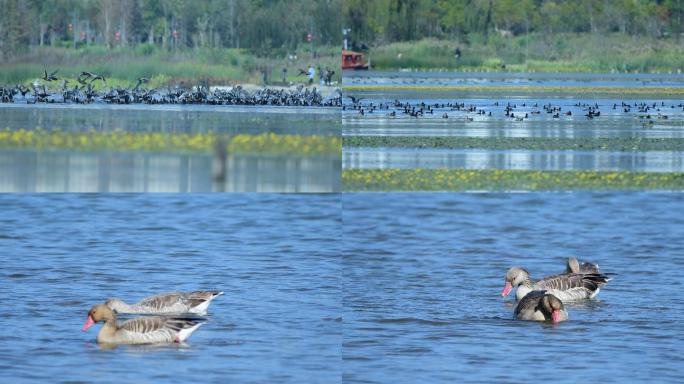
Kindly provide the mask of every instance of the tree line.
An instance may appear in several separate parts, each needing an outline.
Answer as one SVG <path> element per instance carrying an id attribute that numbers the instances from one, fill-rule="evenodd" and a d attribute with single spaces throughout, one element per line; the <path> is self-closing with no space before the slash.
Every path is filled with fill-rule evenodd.
<path id="1" fill-rule="evenodd" d="M 628 35 L 645 35 L 654 37 L 682 36 L 682 17 L 684 13 L 684 1 L 680 0 L 372 0 L 343 0 L 344 28 L 350 28 L 350 39 L 355 42 L 374 45 L 400 41 L 407 41 L 425 38 L 452 38 L 470 34 L 480 34 L 499 33 L 506 36 L 512 36 L 536 32 L 548 34 L 561 33 L 620 33 Z"/>
<path id="2" fill-rule="evenodd" d="M 34 46 L 59 46 L 77 48 L 84 45 L 99 44 L 109 47 L 133 47 L 142 44 L 168 49 L 207 47 L 218 48 L 246 48 L 258 54 L 270 54 L 276 51 L 286 53 L 303 44 L 329 45 L 340 44 L 342 27 L 340 18 L 341 0 L 0 0 L 0 59 L 28 51 Z"/>

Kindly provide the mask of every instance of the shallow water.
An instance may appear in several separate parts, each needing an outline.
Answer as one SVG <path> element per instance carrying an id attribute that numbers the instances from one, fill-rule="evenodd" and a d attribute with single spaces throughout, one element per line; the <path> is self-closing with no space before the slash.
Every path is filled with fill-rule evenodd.
<path id="1" fill-rule="evenodd" d="M 134 152 L 101 152 L 0 149 L 0 192 L 36 192 L 45 191 L 78 192 L 204 192 L 219 191 L 242 192 L 334 192 L 340 190 L 340 156 L 276 156 L 259 152 L 242 155 L 231 155 L 227 157 L 225 182 L 214 178 L 214 167 L 219 165 L 210 154 L 179 152 L 150 153 Z M 0 129 L 37 129 L 76 132 L 92 130 L 103 131 L 121 130 L 133 132 L 251 134 L 271 133 L 289 135 L 339 136 L 341 129 L 339 109 L 331 108 L 171 105 L 32 105 L 0 104 Z"/>
<path id="2" fill-rule="evenodd" d="M 424 168 L 428 169 L 445 168 L 474 169 L 506 169 L 554 171 L 571 170 L 650 172 L 684 172 L 684 153 L 673 151 L 589 151 L 567 150 L 560 151 L 544 150 L 529 150 L 443 149 L 381 148 L 352 147 L 344 150 L 342 165 L 346 169 Z"/>
<path id="3" fill-rule="evenodd" d="M 90 130 L 107 131 L 118 129 L 131 132 L 153 132 L 198 133 L 215 132 L 236 134 L 241 133 L 255 134 L 269 132 L 280 134 L 325 135 L 339 135 L 339 109 L 333 108 L 278 107 L 256 106 L 214 106 L 192 105 L 103 105 L 99 104 L 81 105 L 44 105 L 0 104 L 0 129 L 30 129 L 39 128 L 47 130 L 80 131 Z"/>
<path id="4" fill-rule="evenodd" d="M 345 80 L 347 85 L 387 85 L 389 89 L 349 91 L 344 96 L 362 97 L 360 104 L 366 113 L 362 116 L 349 97 L 344 98 L 345 109 L 342 113 L 342 136 L 448 136 L 490 138 L 558 138 L 567 139 L 614 138 L 647 138 L 651 139 L 684 138 L 684 105 L 679 97 L 669 95 L 649 95 L 594 93 L 578 95 L 571 92 L 533 91 L 518 90 L 512 91 L 417 90 L 391 89 L 392 85 L 448 86 L 453 85 L 496 85 L 552 86 L 556 87 L 579 86 L 601 87 L 680 86 L 684 83 L 684 75 L 562 74 L 470 74 L 415 72 L 355 73 Z M 572 151 L 554 152 L 524 151 L 456 150 L 366 148 L 344 147 L 343 153 L 344 168 L 403 167 L 427 167 L 532 169 L 536 170 L 559 169 L 634 170 L 661 172 L 681 171 L 681 152 L 640 152 L 618 153 L 607 151 Z M 395 100 L 421 109 L 421 102 L 434 107 L 432 112 L 416 118 L 404 113 L 403 107 L 395 107 Z M 445 104 L 458 102 L 485 114 L 455 109 Z M 558 118 L 544 110 L 542 106 L 550 104 L 561 109 Z M 589 107 L 598 107 L 599 117 L 587 118 Z M 505 107 L 513 106 L 512 114 L 521 120 L 506 115 Z M 369 114 L 371 104 L 378 108 Z M 626 112 L 623 103 L 630 106 Z"/>
<path id="5" fill-rule="evenodd" d="M 338 196 L 316 195 L 235 194 L 227 195 L 67 195 L 0 195 L 0 242 L 4 256 L 0 276 L 0 288 L 4 303 L 0 308 L 0 380 L 4 382 L 196 382 L 338 382 L 340 377 L 341 314 L 340 284 L 340 205 Z M 102 348 L 94 342 L 99 324 L 86 333 L 80 331 L 90 307 L 113 295 L 130 302 L 158 292 L 216 288 L 226 292 L 211 304 L 206 324 L 193 334 L 186 345 Z"/>
<path id="6" fill-rule="evenodd" d="M 613 73 L 524 73 L 492 72 L 443 72 L 403 71 L 399 72 L 383 71 L 345 71 L 343 75 L 343 85 L 414 85 L 437 86 L 505 86 L 605 86 L 631 87 L 648 86 L 679 86 L 684 85 L 684 74 L 645 74 Z"/>
<path id="7" fill-rule="evenodd" d="M 340 159 L 334 156 L 306 157 L 282 156 L 251 154 L 226 156 L 226 181 L 217 180 L 214 176 L 215 164 L 213 155 L 201 153 L 156 153 L 98 152 L 19 150 L 0 150 L 0 192 L 242 192 L 246 191 L 261 192 L 332 192 L 340 190 Z"/>
<path id="8" fill-rule="evenodd" d="M 610 96 L 603 98 L 561 98 L 556 94 L 549 94 L 544 97 L 534 94 L 523 97 L 510 98 L 500 93 L 492 99 L 478 98 L 448 99 L 448 91 L 438 95 L 422 94 L 414 91 L 397 93 L 390 95 L 370 95 L 360 103 L 366 107 L 370 102 L 375 105 L 393 103 L 395 99 L 415 106 L 423 102 L 432 105 L 458 102 L 485 111 L 487 115 L 478 115 L 472 112 L 456 111 L 448 107 L 434 109 L 434 113 L 415 118 L 402 113 L 402 109 L 393 108 L 375 111 L 361 116 L 347 104 L 347 108 L 343 113 L 343 135 L 418 136 L 518 137 L 560 137 L 564 138 L 605 137 L 678 138 L 684 137 L 684 103 L 667 95 L 660 99 L 647 98 L 627 101 Z M 541 107 L 550 103 L 561 108 L 561 116 L 555 118 Z M 588 120 L 586 105 L 598 106 L 602 116 Z M 517 117 L 529 116 L 521 121 L 505 116 L 505 109 L 508 103 L 516 108 L 511 112 Z M 634 102 L 649 104 L 649 112 L 639 112 Z M 625 112 L 621 106 L 624 101 L 632 106 L 629 112 Z M 396 117 L 388 116 L 389 111 L 396 111 Z M 658 114 L 662 115 L 668 118 L 658 118 Z M 445 112 L 449 118 L 442 118 Z M 466 116 L 473 119 L 466 122 Z M 571 116 L 563 115 L 569 111 Z M 533 110 L 541 113 L 532 114 Z"/>
<path id="9" fill-rule="evenodd" d="M 684 268 L 684 219 L 681 214 L 683 194 L 631 193 L 610 193 L 450 194 L 399 193 L 395 194 L 343 194 L 343 312 L 343 381 L 348 383 L 481 382 L 547 381 L 552 382 L 681 382 L 684 372 L 681 362 L 681 325 L 684 318 L 681 272 Z M 565 258 L 571 255 L 600 264 L 601 271 L 618 273 L 595 300 L 582 305 L 568 305 L 570 320 L 556 325 L 512 320 L 513 300 L 500 298 L 506 270 L 515 265 L 526 266 L 534 279 L 563 271 Z"/>

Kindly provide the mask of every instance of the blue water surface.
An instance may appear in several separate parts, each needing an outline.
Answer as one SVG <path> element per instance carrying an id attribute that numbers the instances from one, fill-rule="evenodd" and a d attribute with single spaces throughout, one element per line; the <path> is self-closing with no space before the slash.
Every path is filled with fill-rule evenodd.
<path id="1" fill-rule="evenodd" d="M 39 195 L 0 195 L 0 246 L 2 250 L 0 324 L 0 382 L 154 382 L 177 383 L 202 382 L 265 382 L 326 383 L 339 382 L 341 375 L 340 203 L 337 195 L 232 194 L 228 195 L 112 195 L 45 194 Z M 95 341 L 99 324 L 86 333 L 80 331 L 90 307 L 114 295 L 132 303 L 148 295 L 173 290 L 220 289 L 226 293 L 212 302 L 205 324 L 189 338 L 187 345 L 100 347 Z"/>
<path id="2" fill-rule="evenodd" d="M 684 368 L 681 362 L 683 307 L 681 274 L 684 269 L 684 194 L 611 192 L 589 193 L 465 194 L 413 193 L 343 194 L 343 290 L 343 383 L 568 382 L 683 382 Z M 566 257 L 573 255 L 599 264 L 603 272 L 617 273 L 594 301 L 567 306 L 570 320 L 557 325 L 513 320 L 514 298 L 500 297 L 508 267 L 524 266 L 535 279 L 564 271 Z"/>

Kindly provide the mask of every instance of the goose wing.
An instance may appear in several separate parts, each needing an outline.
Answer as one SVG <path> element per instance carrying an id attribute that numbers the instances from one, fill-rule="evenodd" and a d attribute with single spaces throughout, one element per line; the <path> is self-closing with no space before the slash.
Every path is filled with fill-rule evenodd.
<path id="1" fill-rule="evenodd" d="M 159 330 L 165 327 L 168 320 L 169 319 L 157 316 L 146 316 L 128 320 L 120 324 L 118 328 L 130 332 L 142 334 L 148 334 Z"/>
<path id="2" fill-rule="evenodd" d="M 541 298 L 543 298 L 546 293 L 546 290 L 537 290 L 530 292 L 521 299 L 518 303 L 514 312 L 514 314 L 517 318 L 521 313 L 533 312 L 538 309 Z"/>
<path id="3" fill-rule="evenodd" d="M 544 289 L 549 291 L 563 301 L 572 301 L 586 299 L 595 296 L 601 287 L 611 280 L 606 274 L 580 274 L 572 273 L 570 274 L 560 274 L 544 278 L 533 285 L 533 289 Z"/>
<path id="4" fill-rule="evenodd" d="M 182 341 L 192 333 L 201 322 L 197 320 L 188 319 L 170 318 L 155 316 L 149 316 L 129 320 L 119 325 L 117 332 L 119 339 L 127 343 L 139 344 L 146 343 L 155 343 L 178 342 Z"/>
<path id="5" fill-rule="evenodd" d="M 183 294 L 178 292 L 170 293 L 161 294 L 149 297 L 144 299 L 135 305 L 143 307 L 152 309 L 156 311 L 162 311 L 183 302 Z"/>
<path id="6" fill-rule="evenodd" d="M 576 273 L 565 273 L 547 277 L 535 283 L 533 287 L 536 289 L 548 289 L 564 291 L 574 288 L 582 287 L 593 291 L 607 283 L 610 279 L 607 275 L 592 273 L 588 274 Z"/>
<path id="7" fill-rule="evenodd" d="M 181 300 L 190 308 L 192 308 L 202 304 L 203 303 L 211 300 L 223 292 L 217 291 L 193 291 L 182 296 Z"/>

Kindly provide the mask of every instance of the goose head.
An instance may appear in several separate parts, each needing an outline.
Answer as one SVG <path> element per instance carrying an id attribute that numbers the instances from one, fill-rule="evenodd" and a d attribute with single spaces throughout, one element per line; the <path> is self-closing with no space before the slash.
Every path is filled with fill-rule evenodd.
<path id="1" fill-rule="evenodd" d="M 514 287 L 517 287 L 522 284 L 525 280 L 529 279 L 529 274 L 524 268 L 520 267 L 512 267 L 507 271 L 505 279 L 505 285 L 501 293 L 502 297 L 506 297 L 510 293 Z"/>
<path id="2" fill-rule="evenodd" d="M 107 306 L 103 304 L 99 304 L 92 307 L 88 314 L 87 319 L 82 329 L 85 332 L 92 326 L 96 323 L 109 321 L 115 319 L 115 315 L 113 311 Z"/>
<path id="3" fill-rule="evenodd" d="M 548 314 L 551 314 L 552 320 L 555 323 L 562 321 L 562 312 L 564 308 L 562 301 L 555 296 L 551 294 L 545 294 L 541 301 L 542 311 Z"/>
<path id="4" fill-rule="evenodd" d="M 578 260 L 574 257 L 570 257 L 569 259 L 568 257 L 566 271 L 570 273 L 579 273 L 580 270 L 580 266 Z"/>

